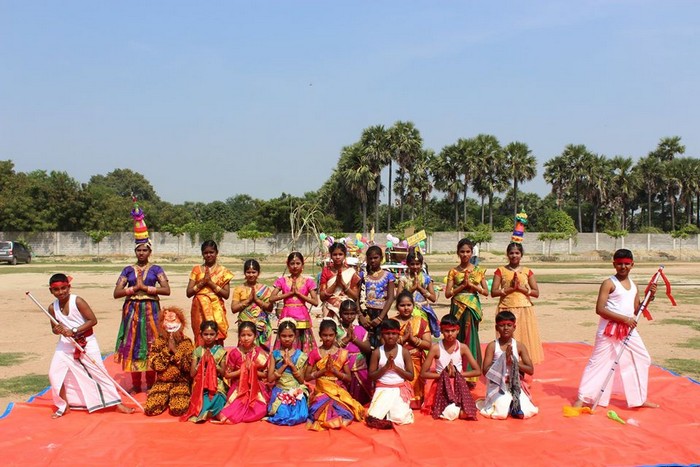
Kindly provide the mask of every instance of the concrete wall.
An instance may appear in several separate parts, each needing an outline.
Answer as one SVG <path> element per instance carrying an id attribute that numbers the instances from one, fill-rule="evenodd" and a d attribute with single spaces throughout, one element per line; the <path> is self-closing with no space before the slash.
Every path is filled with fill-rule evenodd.
<path id="1" fill-rule="evenodd" d="M 105 238 L 99 245 L 94 244 L 88 235 L 82 232 L 48 232 L 38 233 L 0 232 L 0 239 L 9 240 L 23 239 L 29 243 L 35 256 L 98 256 L 98 249 L 100 256 L 123 256 L 133 254 L 134 245 L 132 232 L 116 233 Z M 603 233 L 584 233 L 578 235 L 575 240 L 553 241 L 551 245 L 551 254 L 577 254 L 594 250 L 613 251 L 617 248 L 628 248 L 636 252 L 649 251 L 670 251 L 679 250 L 681 246 L 680 241 L 667 234 L 632 234 L 617 240 Z M 256 241 L 238 238 L 237 233 L 226 233 L 218 248 L 224 255 L 246 255 L 255 252 L 265 254 L 287 253 L 293 248 L 307 254 L 315 248 L 315 240 L 311 237 L 303 234 L 294 246 L 290 234 L 280 234 L 268 239 L 260 239 Z M 167 233 L 151 232 L 151 239 L 155 250 L 158 254 L 190 256 L 198 256 L 200 252 L 200 244 L 197 240 L 193 245 L 188 235 L 175 237 Z M 435 232 L 427 238 L 427 250 L 432 253 L 450 253 L 455 251 L 458 240 L 464 236 L 464 232 Z M 547 242 L 537 241 L 538 232 L 526 232 L 525 237 L 526 253 L 548 255 L 550 246 Z M 497 253 L 504 252 L 512 234 L 504 232 L 493 233 L 493 241 L 480 246 L 481 250 Z M 687 250 L 700 250 L 700 237 L 693 236 L 682 241 L 682 249 Z M 377 233 L 376 238 L 379 244 L 383 244 L 387 234 Z"/>

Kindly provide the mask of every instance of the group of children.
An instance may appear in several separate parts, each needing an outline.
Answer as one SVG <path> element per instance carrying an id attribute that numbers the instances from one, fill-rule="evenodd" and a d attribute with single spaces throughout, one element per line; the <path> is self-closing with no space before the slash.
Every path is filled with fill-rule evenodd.
<path id="1" fill-rule="evenodd" d="M 244 264 L 245 282 L 233 290 L 232 310 L 238 317 L 238 345 L 226 352 L 218 320 L 203 319 L 195 331 L 196 346 L 183 333 L 186 318 L 177 307 L 162 308 L 158 336 L 150 347 L 148 361 L 157 378 L 148 393 L 145 408 L 147 416 L 165 412 L 195 422 L 237 423 L 264 420 L 277 425 L 306 424 L 311 431 L 338 428 L 363 419 L 370 427 L 383 428 L 414 422 L 414 409 L 437 418 L 475 420 L 478 412 L 488 418 L 529 418 L 537 413 L 523 380 L 544 357 L 530 298 L 540 295 L 532 270 L 520 266 L 523 245 L 511 243 L 507 250 L 509 264 L 497 270 L 489 291 L 484 270 L 470 262 L 474 245 L 465 238 L 456 246 L 460 264 L 449 271 L 445 296 L 451 299 L 450 312 L 439 320 L 430 304 L 437 300 L 432 280 L 423 269 L 423 255 L 415 248 L 407 254 L 407 274 L 399 279 L 381 267 L 382 249 L 373 245 L 366 253 L 366 270 L 361 275 L 345 264 L 346 248 L 341 243 L 330 246 L 331 263 L 322 271 L 318 296 L 315 280 L 303 275 L 304 257 L 296 251 L 287 258 L 287 273 L 275 281 L 273 289 L 257 282 L 261 266 L 253 259 Z M 50 371 L 57 418 L 73 405 L 66 392 L 66 373 L 81 373 L 75 369 L 66 371 L 63 337 L 88 337 L 88 344 L 96 319 L 83 300 L 70 294 L 69 280 L 62 275 L 52 276 L 49 287 L 56 300 L 49 310 L 66 325 L 53 326 L 53 332 L 63 336 Z M 631 267 L 631 259 L 620 262 L 617 251 L 614 260 L 618 282 L 601 287 L 597 313 L 608 322 L 623 322 L 633 328 L 628 310 L 634 311 L 636 289 L 626 275 Z M 498 338 L 488 343 L 482 356 L 478 334 L 482 311 L 479 295 L 500 297 L 495 327 Z M 597 354 L 611 352 L 612 344 L 603 349 L 597 338 L 595 354 L 586 370 L 579 399 L 589 403 L 584 388 L 595 386 L 588 375 L 601 366 Z M 111 394 L 98 405 L 77 404 L 91 411 L 113 405 L 128 413 L 118 396 L 100 388 L 100 394 Z M 324 306 L 317 344 L 308 305 L 319 306 L 319 294 Z M 486 398 L 475 402 L 471 392 L 482 373 L 486 379 Z M 192 276 L 187 295 L 213 281 L 208 268 L 200 280 Z M 273 344 L 270 314 L 276 301 L 282 301 L 276 337 Z M 614 312 L 608 302 L 622 289 L 628 292 Z M 645 387 L 629 404 L 647 405 Z M 397 315 L 388 318 L 393 304 Z M 224 289 L 213 284 L 214 294 Z"/>

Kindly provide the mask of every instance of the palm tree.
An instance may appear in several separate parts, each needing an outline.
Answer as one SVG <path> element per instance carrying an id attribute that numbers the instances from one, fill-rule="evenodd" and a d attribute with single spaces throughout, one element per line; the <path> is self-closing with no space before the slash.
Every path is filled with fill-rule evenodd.
<path id="1" fill-rule="evenodd" d="M 504 170 L 508 173 L 510 178 L 513 182 L 514 208 L 514 218 L 517 214 L 518 210 L 518 183 L 529 181 L 535 177 L 537 171 L 536 166 L 536 159 L 526 143 L 518 142 L 511 142 L 504 148 L 505 164 Z"/>
<path id="2" fill-rule="evenodd" d="M 372 170 L 375 174 L 376 179 L 375 183 L 376 187 L 375 214 L 375 230 L 379 231 L 379 212 L 381 184 L 381 173 L 384 167 L 391 162 L 391 153 L 389 145 L 389 136 L 383 125 L 374 125 L 363 130 L 360 142 L 362 149 L 369 159 Z M 389 229 L 390 218 L 388 221 L 387 230 Z M 391 170 L 388 177 L 391 181 Z M 389 199 L 389 208 L 390 206 L 390 197 Z"/>
<path id="3" fill-rule="evenodd" d="M 360 143 L 356 143 L 352 145 L 344 147 L 341 152 L 341 160 L 339 163 L 339 167 L 343 182 L 348 190 L 361 203 L 362 229 L 364 235 L 367 231 L 367 215 L 368 193 L 375 189 L 376 179 L 376 175 L 373 170 L 372 163 L 367 156 Z"/>
<path id="4" fill-rule="evenodd" d="M 591 155 L 585 177 L 585 186 L 588 200 L 592 203 L 593 209 L 592 223 L 591 230 L 593 233 L 597 232 L 597 228 L 598 214 L 602 205 L 607 204 L 609 197 L 609 190 L 612 186 L 612 167 L 608 159 L 603 155 Z"/>
<path id="5" fill-rule="evenodd" d="M 504 159 L 503 152 L 496 137 L 492 135 L 480 134 L 474 138 L 474 150 L 475 158 L 479 167 L 474 183 L 475 189 L 479 195 L 488 197 L 489 215 L 489 227 L 493 229 L 493 197 L 494 193 L 504 191 L 508 186 L 508 180 L 507 175 L 504 170 Z"/>
<path id="6" fill-rule="evenodd" d="M 582 211 L 581 207 L 582 193 L 581 191 L 585 183 L 585 178 L 590 165 L 592 161 L 592 155 L 587 149 L 585 145 L 573 145 L 571 144 L 566 146 L 562 154 L 568 169 L 570 184 L 574 189 L 577 204 L 578 226 L 579 232 L 582 232 Z"/>
<path id="7" fill-rule="evenodd" d="M 640 180 L 633 171 L 633 162 L 631 157 L 616 156 L 610 161 L 613 173 L 611 183 L 612 194 L 616 199 L 621 208 L 620 227 L 627 230 L 628 226 L 627 214 L 630 201 L 634 196 L 640 186 Z"/>
<path id="8" fill-rule="evenodd" d="M 570 187 L 570 181 L 565 157 L 561 155 L 551 159 L 544 164 L 545 169 L 544 176 L 545 181 L 551 185 L 552 185 L 552 192 L 556 197 L 557 209 L 562 210 L 563 199 Z"/>
<path id="9" fill-rule="evenodd" d="M 404 219 L 404 198 L 406 194 L 407 182 L 407 175 L 411 173 L 414 161 L 422 149 L 423 142 L 419 131 L 412 122 L 406 122 L 398 121 L 389 129 L 390 145 L 393 159 L 399 164 L 396 181 L 398 185 L 395 187 L 394 191 L 400 199 L 400 218 L 402 223 Z M 391 175 L 391 164 L 390 166 L 390 177 Z"/>
<path id="10" fill-rule="evenodd" d="M 454 216 L 455 228 L 459 230 L 459 194 L 462 190 L 462 183 L 460 177 L 460 159 L 459 149 L 456 144 L 446 146 L 441 150 L 432 167 L 432 175 L 435 182 L 435 188 L 447 194 L 448 200 L 454 204 Z"/>
<path id="11" fill-rule="evenodd" d="M 660 173 L 662 169 L 662 163 L 655 157 L 650 155 L 640 159 L 635 166 L 633 170 L 642 181 L 647 197 L 647 226 L 651 228 L 652 220 L 652 198 L 656 193 L 660 183 Z"/>
<path id="12" fill-rule="evenodd" d="M 432 191 L 433 186 L 429 177 L 430 168 L 434 165 L 435 155 L 433 149 L 423 149 L 415 161 L 411 177 L 409 178 L 408 191 L 410 193 L 411 205 L 411 220 L 415 219 L 414 211 L 415 200 L 420 198 L 421 204 L 421 217 L 425 223 L 425 211 L 426 205 Z"/>
<path id="13" fill-rule="evenodd" d="M 460 138 L 455 145 L 457 150 L 456 156 L 458 157 L 459 166 L 459 170 L 463 177 L 462 183 L 463 189 L 463 223 L 466 229 L 467 221 L 467 197 L 469 186 L 473 183 L 479 169 L 478 158 L 476 151 L 476 140 L 473 138 L 466 139 Z"/>
<path id="14" fill-rule="evenodd" d="M 655 150 L 649 153 L 649 155 L 661 161 L 672 161 L 676 155 L 681 155 L 685 153 L 685 146 L 681 142 L 681 136 L 674 136 L 672 137 L 665 137 L 661 138 Z"/>

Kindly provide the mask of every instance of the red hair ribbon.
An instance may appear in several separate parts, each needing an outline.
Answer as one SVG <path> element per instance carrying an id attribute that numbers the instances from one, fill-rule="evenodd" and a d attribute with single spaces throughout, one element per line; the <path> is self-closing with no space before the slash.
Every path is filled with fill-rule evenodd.
<path id="1" fill-rule="evenodd" d="M 382 335 L 387 334 L 400 334 L 400 332 L 401 331 L 392 329 L 390 330 L 382 330 L 381 333 Z"/>
<path id="2" fill-rule="evenodd" d="M 513 325 L 515 324 L 515 321 L 506 319 L 507 320 L 501 320 L 496 322 L 496 324 L 507 323 L 505 324 L 509 323 Z"/>
<path id="3" fill-rule="evenodd" d="M 671 290 L 671 286 L 670 282 L 663 272 L 663 269 L 660 269 L 659 272 L 660 276 L 664 282 L 666 290 L 666 294 L 670 301 L 673 306 L 677 306 L 677 303 L 672 295 Z M 650 313 L 647 307 L 648 304 L 644 306 L 642 312 L 644 317 L 648 320 L 652 320 L 653 318 Z M 651 287 L 652 282 L 650 281 L 645 290 L 645 297 Z"/>
<path id="4" fill-rule="evenodd" d="M 633 260 L 629 258 L 618 258 L 620 259 L 616 259 L 612 262 L 615 264 L 632 264 L 633 262 Z"/>
<path id="5" fill-rule="evenodd" d="M 441 330 L 458 330 L 460 329 L 459 325 L 442 325 L 440 326 Z"/>

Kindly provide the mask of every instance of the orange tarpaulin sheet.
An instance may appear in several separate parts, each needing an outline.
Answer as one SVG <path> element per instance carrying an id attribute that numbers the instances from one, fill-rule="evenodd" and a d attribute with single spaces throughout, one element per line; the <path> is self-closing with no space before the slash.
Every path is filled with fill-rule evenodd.
<path id="1" fill-rule="evenodd" d="M 640 465 L 687 464 L 700 462 L 700 384 L 652 366 L 649 385 L 650 400 L 661 404 L 660 409 L 627 409 L 622 396 L 613 396 L 609 408 L 599 408 L 595 414 L 564 418 L 561 409 L 575 398 L 578 382 L 591 351 L 587 344 L 545 343 L 545 362 L 537 366 L 531 390 L 540 413 L 532 419 L 499 421 L 482 418 L 475 422 L 434 420 L 417 412 L 415 424 L 386 431 L 373 430 L 359 423 L 337 431 L 317 433 L 307 431 L 304 426 L 280 427 L 263 422 L 235 425 L 191 424 L 166 415 L 150 418 L 141 414 L 123 415 L 109 409 L 91 414 L 75 411 L 55 421 L 50 418 L 53 409 L 49 393 L 31 402 L 16 404 L 8 415 L 0 421 L 0 450 L 3 464 L 62 464 L 85 465 L 104 464 L 140 465 L 155 464 L 196 465 L 209 464 L 262 465 L 271 464 L 332 466 L 371 461 L 373 466 L 403 465 Z M 606 418 L 606 412 L 612 408 L 623 419 L 635 418 L 640 426 L 623 425 Z M 129 380 L 108 357 L 106 365 L 120 383 Z M 484 385 L 479 383 L 474 396 L 484 396 Z"/>

